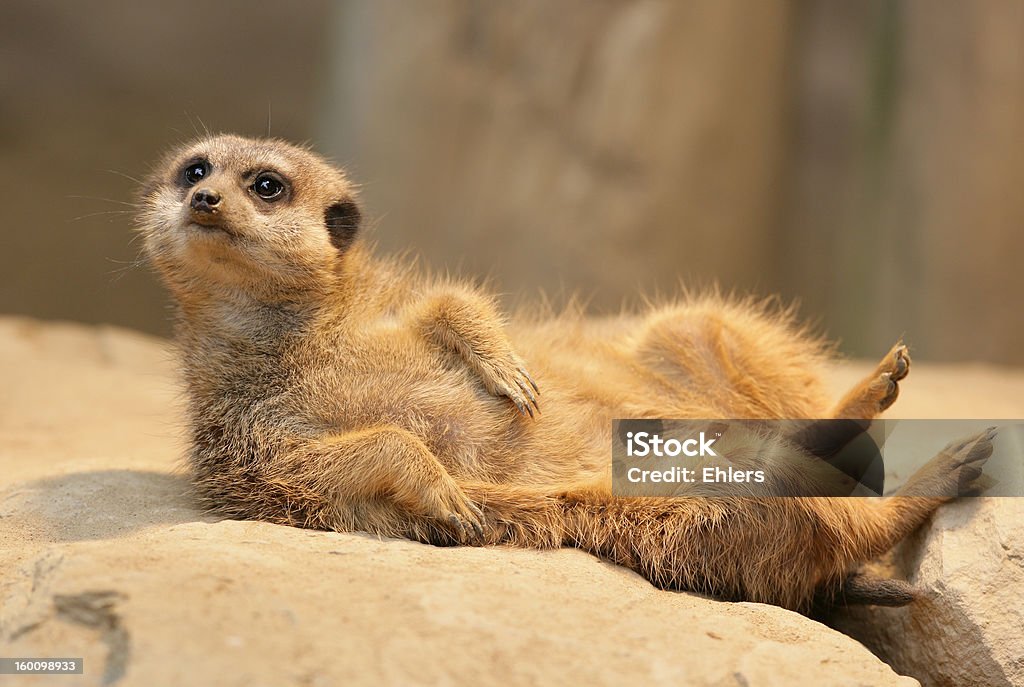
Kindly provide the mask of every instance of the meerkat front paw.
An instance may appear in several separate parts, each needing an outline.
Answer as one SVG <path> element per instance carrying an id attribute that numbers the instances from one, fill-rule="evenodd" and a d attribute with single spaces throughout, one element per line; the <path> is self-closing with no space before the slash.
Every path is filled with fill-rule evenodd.
<path id="1" fill-rule="evenodd" d="M 482 380 L 489 393 L 496 396 L 504 396 L 509 398 L 522 415 L 533 417 L 540 411 L 538 397 L 540 393 L 538 386 L 526 370 L 523 361 L 513 354 L 500 364 L 489 362 L 481 364 L 479 371 Z"/>

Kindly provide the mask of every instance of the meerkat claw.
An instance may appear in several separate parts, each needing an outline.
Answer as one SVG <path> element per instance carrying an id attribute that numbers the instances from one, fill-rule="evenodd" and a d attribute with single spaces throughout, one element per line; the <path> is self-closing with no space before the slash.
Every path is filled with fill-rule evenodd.
<path id="1" fill-rule="evenodd" d="M 539 403 L 535 393 L 531 389 L 527 379 L 513 377 L 512 381 L 504 381 L 495 387 L 494 395 L 505 396 L 512 402 L 521 415 L 533 418 L 540 412 Z"/>
<path id="2" fill-rule="evenodd" d="M 448 517 L 449 521 L 457 531 L 460 543 L 484 544 L 484 533 L 485 517 L 480 508 L 467 499 L 463 499 L 462 506 L 466 513 L 461 514 L 451 513 Z"/>
<path id="3" fill-rule="evenodd" d="M 454 513 L 450 513 L 448 516 L 448 522 L 454 531 L 457 540 L 461 543 L 466 541 L 468 537 L 468 533 L 465 525 L 460 517 Z"/>
<path id="4" fill-rule="evenodd" d="M 539 404 L 535 395 L 528 385 L 521 380 L 517 380 L 518 385 L 526 395 L 533 407 L 527 406 L 530 411 L 531 418 L 533 415 L 533 409 L 536 409 L 539 414 L 540 409 Z"/>
<path id="5" fill-rule="evenodd" d="M 524 368 L 520 367 L 518 371 L 530 384 L 537 395 L 540 395 L 540 391 L 538 385 Z"/>
<path id="6" fill-rule="evenodd" d="M 516 398 L 510 398 L 520 414 L 524 416 L 533 416 L 533 412 L 529 405 L 520 399 Z"/>

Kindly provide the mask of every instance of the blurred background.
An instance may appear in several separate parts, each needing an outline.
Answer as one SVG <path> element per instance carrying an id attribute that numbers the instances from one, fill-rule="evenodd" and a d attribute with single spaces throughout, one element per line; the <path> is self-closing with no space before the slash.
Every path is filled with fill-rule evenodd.
<path id="1" fill-rule="evenodd" d="M 491 278 L 510 303 L 579 292 L 595 314 L 616 311 L 641 293 L 674 293 L 679 283 L 782 295 L 855 356 L 877 357 L 902 334 L 919 358 L 1024 364 L 1024 268 L 1024 18 L 1022 1 L 740 0 L 424 0 L 152 2 L 5 0 L 0 45 L 0 312 L 122 325 L 160 334 L 170 333 L 167 300 L 152 274 L 136 262 L 129 206 L 140 178 L 162 151 L 206 128 L 254 135 L 271 134 L 314 144 L 360 181 L 373 235 L 384 250 L 412 250 L 432 266 Z"/>

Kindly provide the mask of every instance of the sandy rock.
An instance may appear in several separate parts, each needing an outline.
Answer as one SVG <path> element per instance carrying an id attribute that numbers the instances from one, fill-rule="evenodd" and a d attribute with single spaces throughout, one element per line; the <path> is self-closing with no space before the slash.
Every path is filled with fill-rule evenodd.
<path id="1" fill-rule="evenodd" d="M 900 575 L 924 591 L 924 598 L 905 608 L 892 609 L 869 607 L 848 610 L 833 619 L 834 625 L 862 641 L 897 670 L 917 677 L 926 685 L 972 686 L 1024 685 L 1024 498 L 979 498 L 942 508 L 929 524 L 898 548 L 893 562 Z"/>
<path id="2" fill-rule="evenodd" d="M 540 552 L 462 548 L 440 549 L 405 541 L 383 541 L 361 535 L 301 531 L 262 523 L 193 521 L 145 527 L 127 536 L 62 543 L 45 548 L 6 579 L 3 626 L 8 653 L 23 655 L 54 652 L 85 656 L 93 684 L 173 685 L 490 684 L 555 684 L 571 678 L 585 684 L 659 683 L 784 685 L 811 674 L 820 685 L 909 684 L 851 639 L 782 609 L 746 604 L 723 604 L 690 595 L 659 592 L 635 575 L 576 551 Z"/>
<path id="3" fill-rule="evenodd" d="M 0 656 L 84 656 L 87 674 L 76 685 L 556 684 L 568 681 L 595 684 L 791 685 L 911 685 L 854 640 L 807 618 L 771 606 L 721 603 L 694 595 L 658 591 L 633 573 L 572 550 L 542 552 L 495 548 L 436 548 L 411 542 L 209 519 L 195 508 L 177 463 L 183 449 L 171 360 L 165 343 L 125 332 L 0 318 L 0 375 L 6 391 L 0 398 Z M 1007 526 L 1009 511 L 982 518 L 982 529 L 963 508 L 943 515 L 970 517 L 971 526 L 948 529 L 963 533 L 961 562 L 970 563 L 982 541 L 1001 567 L 1021 563 L 1020 538 Z M 52 685 L 55 679 L 0 676 L 0 685 Z M 964 606 L 950 605 L 952 614 L 985 608 L 964 592 Z M 947 566 L 942 578 L 947 586 L 969 584 Z M 983 639 L 999 636 L 999 623 L 1013 620 L 1009 612 L 998 618 Z"/>

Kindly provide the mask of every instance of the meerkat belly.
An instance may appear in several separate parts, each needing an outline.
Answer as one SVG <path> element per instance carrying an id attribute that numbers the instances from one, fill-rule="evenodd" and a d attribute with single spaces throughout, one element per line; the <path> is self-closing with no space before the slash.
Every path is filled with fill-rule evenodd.
<path id="1" fill-rule="evenodd" d="M 337 363 L 304 381 L 305 395 L 320 399 L 314 403 L 326 411 L 320 420 L 328 431 L 344 432 L 391 425 L 413 433 L 453 474 L 484 478 L 496 470 L 495 460 L 500 461 L 504 447 L 515 433 L 516 418 L 507 401 L 491 396 L 471 373 L 447 360 L 442 353 L 422 349 L 416 346 L 401 347 L 375 341 L 373 355 L 338 359 Z"/>

